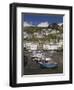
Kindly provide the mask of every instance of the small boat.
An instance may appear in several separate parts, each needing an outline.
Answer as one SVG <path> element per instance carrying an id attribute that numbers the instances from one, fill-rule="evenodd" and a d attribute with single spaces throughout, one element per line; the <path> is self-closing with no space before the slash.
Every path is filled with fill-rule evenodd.
<path id="1" fill-rule="evenodd" d="M 51 63 L 45 62 L 46 63 L 39 62 L 41 68 L 53 68 L 58 67 L 58 64 L 54 62 L 55 63 Z"/>

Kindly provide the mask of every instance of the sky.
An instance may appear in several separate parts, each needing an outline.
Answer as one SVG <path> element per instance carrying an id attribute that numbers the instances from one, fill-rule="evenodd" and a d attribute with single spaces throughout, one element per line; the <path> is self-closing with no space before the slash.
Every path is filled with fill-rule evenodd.
<path id="1" fill-rule="evenodd" d="M 42 15 L 36 14 L 23 14 L 23 21 L 26 22 L 31 23 L 33 25 L 37 25 L 43 22 L 45 22 L 49 24 L 54 23 L 58 23 L 56 24 L 60 23 L 63 23 L 63 15 L 49 15 L 45 14 L 47 15 L 41 14 Z"/>

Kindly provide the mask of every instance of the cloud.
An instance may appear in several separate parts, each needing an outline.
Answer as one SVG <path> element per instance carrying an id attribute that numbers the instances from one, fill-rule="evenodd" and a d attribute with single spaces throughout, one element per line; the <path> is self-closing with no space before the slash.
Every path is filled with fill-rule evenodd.
<path id="1" fill-rule="evenodd" d="M 32 24 L 25 21 L 23 24 L 24 27 L 29 27 L 34 26 Z"/>
<path id="2" fill-rule="evenodd" d="M 59 27 L 60 26 L 64 23 L 58 23 Z"/>
<path id="3" fill-rule="evenodd" d="M 48 27 L 49 23 L 47 22 L 42 22 L 38 24 L 37 27 Z"/>

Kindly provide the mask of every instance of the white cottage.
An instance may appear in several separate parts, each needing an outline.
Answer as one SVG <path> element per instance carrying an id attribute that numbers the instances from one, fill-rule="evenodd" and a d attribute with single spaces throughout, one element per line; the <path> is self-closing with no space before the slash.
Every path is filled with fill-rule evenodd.
<path id="1" fill-rule="evenodd" d="M 38 32 L 35 32 L 34 35 L 36 38 L 43 38 L 43 34 Z"/>
<path id="2" fill-rule="evenodd" d="M 24 39 L 28 37 L 28 36 L 27 32 L 23 32 L 23 35 Z"/>
<path id="3" fill-rule="evenodd" d="M 37 50 L 38 44 L 39 43 L 27 42 L 25 44 L 24 42 L 24 47 L 28 50 Z"/>
<path id="4" fill-rule="evenodd" d="M 30 49 L 33 50 L 37 50 L 37 44 L 31 44 Z"/>
<path id="5" fill-rule="evenodd" d="M 52 34 L 56 33 L 56 30 L 55 29 L 51 31 L 50 34 Z"/>
<path id="6" fill-rule="evenodd" d="M 51 42 L 50 44 L 48 43 L 44 44 L 43 47 L 44 50 L 56 50 L 63 45 L 63 42 L 61 40 L 59 43 L 55 43 Z"/>

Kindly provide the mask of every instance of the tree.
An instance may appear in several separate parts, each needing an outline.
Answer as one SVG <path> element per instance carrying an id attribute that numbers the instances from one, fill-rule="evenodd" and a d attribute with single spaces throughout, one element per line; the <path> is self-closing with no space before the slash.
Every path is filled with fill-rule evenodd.
<path id="1" fill-rule="evenodd" d="M 49 25 L 48 28 L 57 29 L 58 29 L 59 26 L 57 25 L 59 24 L 53 23 Z"/>

